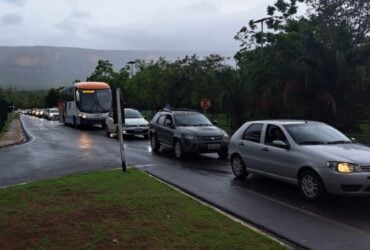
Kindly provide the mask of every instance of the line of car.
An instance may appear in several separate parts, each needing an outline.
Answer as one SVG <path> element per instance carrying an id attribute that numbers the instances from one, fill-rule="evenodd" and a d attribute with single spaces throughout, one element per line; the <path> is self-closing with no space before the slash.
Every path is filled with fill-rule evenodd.
<path id="1" fill-rule="evenodd" d="M 164 109 L 155 114 L 149 124 L 137 110 L 125 109 L 126 123 L 123 129 L 125 135 L 142 135 L 150 140 L 151 147 L 154 152 L 158 151 L 161 147 L 171 148 L 176 158 L 180 159 L 188 154 L 217 153 L 220 157 L 225 159 L 229 157 L 232 171 L 237 178 L 245 178 L 250 174 L 261 175 L 297 185 L 304 198 L 313 201 L 321 200 L 328 194 L 370 195 L 370 148 L 355 141 L 334 128 L 322 122 L 299 120 L 268 120 L 247 122 L 236 131 L 230 139 L 226 132 L 216 126 L 216 122 L 210 122 L 207 117 L 197 111 L 182 109 L 173 110 Z M 117 132 L 117 125 L 112 124 L 113 120 L 111 116 L 107 120 L 107 136 Z"/>
<path id="2" fill-rule="evenodd" d="M 50 120 L 58 120 L 59 118 L 59 113 L 58 108 L 48 108 L 42 109 L 34 108 L 32 109 L 21 109 L 16 112 L 18 112 L 23 114 L 30 115 L 41 118 L 44 118 Z"/>
<path id="3" fill-rule="evenodd" d="M 176 158 L 180 159 L 190 154 L 217 153 L 221 159 L 230 159 L 232 171 L 237 178 L 246 178 L 249 174 L 262 175 L 296 185 L 304 198 L 313 201 L 321 200 L 328 194 L 370 195 L 370 148 L 355 141 L 334 128 L 322 122 L 299 120 L 267 120 L 247 122 L 236 131 L 231 137 L 203 114 L 193 110 L 183 109 L 170 110 L 164 109 L 156 113 L 149 123 L 137 109 L 125 108 L 125 122 L 123 126 L 123 136 L 134 136 L 138 135 L 150 140 L 152 151 L 156 152 L 162 147 L 171 148 Z M 53 120 L 58 119 L 58 109 L 54 108 L 25 110 L 25 113 Z M 106 119 L 106 135 L 112 137 L 118 134 L 118 125 L 113 123 L 113 115 L 111 111 Z"/>

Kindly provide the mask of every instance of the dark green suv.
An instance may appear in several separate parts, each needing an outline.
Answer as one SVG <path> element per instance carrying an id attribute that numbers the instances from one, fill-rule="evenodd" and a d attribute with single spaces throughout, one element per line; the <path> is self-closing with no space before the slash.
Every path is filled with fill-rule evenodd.
<path id="1" fill-rule="evenodd" d="M 215 126 L 202 114 L 198 112 L 190 110 L 167 110 L 167 109 L 159 112 L 155 115 L 150 124 L 149 134 L 151 145 L 153 151 L 158 151 L 161 146 L 171 147 L 174 151 L 176 158 L 182 158 L 185 154 L 216 153 L 222 158 L 227 158 L 228 151 L 229 137 L 225 131 Z"/>

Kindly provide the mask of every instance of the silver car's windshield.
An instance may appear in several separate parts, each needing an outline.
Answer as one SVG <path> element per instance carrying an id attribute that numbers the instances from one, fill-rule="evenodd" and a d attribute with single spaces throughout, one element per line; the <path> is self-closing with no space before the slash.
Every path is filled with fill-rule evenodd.
<path id="1" fill-rule="evenodd" d="M 334 128 L 325 124 L 317 123 L 306 123 L 304 124 L 292 124 L 284 126 L 290 135 L 297 144 L 304 145 L 327 144 L 332 144 L 351 143 L 352 141 L 347 137 L 343 134 Z"/>

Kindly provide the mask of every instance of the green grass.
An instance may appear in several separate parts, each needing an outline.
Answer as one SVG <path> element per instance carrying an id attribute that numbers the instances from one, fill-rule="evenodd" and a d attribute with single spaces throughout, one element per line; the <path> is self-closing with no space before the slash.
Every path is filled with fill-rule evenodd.
<path id="1" fill-rule="evenodd" d="M 211 122 L 212 120 L 216 121 L 217 122 L 217 126 L 221 128 L 226 131 L 226 132 L 230 134 L 231 130 L 228 123 L 226 114 L 207 114 L 207 116 Z M 212 118 L 213 116 L 213 119 Z"/>
<path id="2" fill-rule="evenodd" d="M 279 249 L 286 248 L 276 242 L 247 228 L 179 193 L 139 171 L 131 168 L 126 174 L 119 171 L 108 171 L 77 175 L 12 187 L 0 190 L 0 249 L 7 249 L 77 249 L 109 249 L 113 248 L 126 249 L 140 249 L 144 248 L 157 249 Z"/>
<path id="3" fill-rule="evenodd" d="M 347 134 L 347 136 L 351 138 L 355 138 L 357 142 L 368 144 L 370 144 L 370 134 Z"/>
<path id="4" fill-rule="evenodd" d="M 370 144 L 370 123 L 364 121 L 358 124 L 358 125 L 362 131 L 363 132 L 351 133 L 347 134 L 347 136 L 357 139 L 355 140 L 361 143 Z"/>
<path id="5" fill-rule="evenodd" d="M 363 132 L 364 133 L 370 135 L 370 123 L 360 123 L 359 126 Z"/>

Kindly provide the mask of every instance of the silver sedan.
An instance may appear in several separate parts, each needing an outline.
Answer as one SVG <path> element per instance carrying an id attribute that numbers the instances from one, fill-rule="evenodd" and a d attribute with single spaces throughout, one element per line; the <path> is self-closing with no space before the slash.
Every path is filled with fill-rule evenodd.
<path id="1" fill-rule="evenodd" d="M 366 195 L 370 194 L 370 148 L 355 142 L 334 128 L 324 123 L 311 121 L 289 120 L 265 120 L 245 123 L 231 138 L 229 148 L 229 154 L 233 172 L 237 178 L 245 178 L 249 173 L 262 175 L 270 177 L 297 185 L 304 197 L 310 200 L 318 200 L 324 197 L 326 193 L 337 194 L 349 194 Z"/>

